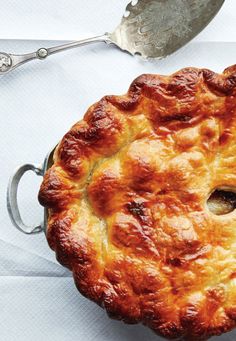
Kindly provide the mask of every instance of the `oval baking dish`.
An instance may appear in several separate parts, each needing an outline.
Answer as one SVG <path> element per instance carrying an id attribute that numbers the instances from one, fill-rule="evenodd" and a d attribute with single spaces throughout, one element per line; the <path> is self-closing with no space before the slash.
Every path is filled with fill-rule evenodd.
<path id="1" fill-rule="evenodd" d="M 82 294 L 104 308 L 110 317 L 129 323 L 142 323 L 167 339 L 202 340 L 234 329 L 236 325 L 236 263 L 235 259 L 236 221 L 236 66 L 232 66 L 219 75 L 207 69 L 185 68 L 169 76 L 145 74 L 135 79 L 124 96 L 106 96 L 89 108 L 81 121 L 77 122 L 64 136 L 54 152 L 48 154 L 42 166 L 27 164 L 17 169 L 10 181 L 8 191 L 8 208 L 12 221 L 17 228 L 28 234 L 44 231 L 50 247 L 55 251 L 57 260 L 72 272 L 76 286 Z M 22 221 L 17 203 L 17 189 L 21 177 L 28 169 L 44 177 L 39 193 L 39 201 L 45 209 L 44 222 L 37 226 L 26 226 Z"/>

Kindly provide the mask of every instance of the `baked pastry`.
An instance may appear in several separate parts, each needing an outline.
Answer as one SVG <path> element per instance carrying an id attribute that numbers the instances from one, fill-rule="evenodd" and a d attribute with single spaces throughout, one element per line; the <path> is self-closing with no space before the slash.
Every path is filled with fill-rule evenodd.
<path id="1" fill-rule="evenodd" d="M 109 316 L 130 323 L 141 322 L 166 338 L 185 340 L 203 340 L 230 330 L 236 326 L 236 202 L 236 66 L 231 66 L 220 75 L 206 69 L 186 68 L 170 76 L 163 76 L 147 74 L 139 77 L 132 83 L 127 94 L 123 96 L 106 96 L 89 108 L 82 121 L 75 124 L 58 145 L 54 155 L 54 164 L 46 173 L 39 194 L 39 202 L 48 209 L 48 222 L 47 237 L 50 247 L 55 251 L 59 262 L 73 271 L 74 280 L 80 292 L 106 309 Z"/>

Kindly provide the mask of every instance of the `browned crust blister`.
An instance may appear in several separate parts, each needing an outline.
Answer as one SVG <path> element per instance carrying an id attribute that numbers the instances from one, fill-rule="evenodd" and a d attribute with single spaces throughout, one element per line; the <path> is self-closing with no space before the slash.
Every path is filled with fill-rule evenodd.
<path id="1" fill-rule="evenodd" d="M 130 323 L 141 322 L 168 339 L 201 340 L 232 330 L 236 324 L 236 212 L 221 216 L 215 215 L 208 210 L 206 200 L 215 188 L 225 187 L 236 189 L 236 65 L 227 69 L 220 75 L 206 69 L 186 68 L 170 76 L 142 75 L 132 83 L 126 96 L 106 96 L 89 108 L 82 121 L 76 123 L 60 142 L 54 154 L 54 164 L 46 173 L 39 194 L 39 202 L 49 209 L 47 237 L 51 247 L 56 253 L 59 262 L 73 271 L 75 282 L 81 293 L 105 308 L 109 316 Z"/>

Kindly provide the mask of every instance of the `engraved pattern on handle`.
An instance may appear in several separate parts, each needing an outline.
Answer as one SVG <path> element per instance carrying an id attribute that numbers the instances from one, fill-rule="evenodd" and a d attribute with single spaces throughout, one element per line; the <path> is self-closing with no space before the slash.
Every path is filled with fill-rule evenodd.
<path id="1" fill-rule="evenodd" d="M 43 47 L 40 48 L 35 52 L 19 55 L 9 54 L 4 52 L 0 52 L 0 75 L 3 75 L 28 62 L 36 59 L 40 60 L 44 60 L 49 56 L 56 53 L 81 46 L 94 43 L 104 42 L 108 44 L 111 43 L 110 36 L 108 32 L 103 35 L 94 37 L 77 41 L 75 41 L 61 45 L 47 48 Z"/>

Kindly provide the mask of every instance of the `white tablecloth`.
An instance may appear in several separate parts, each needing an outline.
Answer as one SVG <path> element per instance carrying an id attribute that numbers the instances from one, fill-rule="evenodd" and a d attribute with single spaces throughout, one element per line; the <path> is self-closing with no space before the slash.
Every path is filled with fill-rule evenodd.
<path id="1" fill-rule="evenodd" d="M 18 165 L 28 162 L 41 162 L 47 153 L 70 127 L 75 122 L 81 118 L 88 106 L 106 94 L 120 94 L 126 92 L 131 81 L 141 73 L 169 73 L 185 66 L 207 67 L 220 72 L 226 67 L 236 62 L 236 4 L 235 0 L 226 0 L 224 7 L 212 23 L 191 43 L 175 54 L 165 60 L 153 62 L 145 62 L 130 56 L 110 46 L 100 45 L 88 46 L 51 57 L 43 62 L 33 62 L 0 79 L 0 158 L 1 162 L 0 187 L 0 341 L 40 341 L 44 339 L 50 341 L 119 341 L 153 341 L 159 339 L 151 331 L 141 326 L 127 326 L 122 323 L 108 319 L 103 310 L 81 296 L 75 288 L 70 273 L 57 263 L 53 254 L 48 247 L 44 235 L 25 236 L 14 228 L 9 219 L 6 207 L 6 190 L 8 178 Z M 0 38 L 36 38 L 67 39 L 101 33 L 111 29 L 117 24 L 127 1 L 107 0 L 44 0 L 38 1 L 9 0 L 0 9 Z M 22 215 L 27 223 L 42 221 L 43 210 L 37 203 L 37 193 L 41 179 L 30 173 L 22 179 L 19 191 L 19 199 Z M 50 46 L 56 42 L 0 40 L 0 51 L 27 52 L 44 45 Z M 235 340 L 236 332 L 220 337 L 220 340 Z"/>

